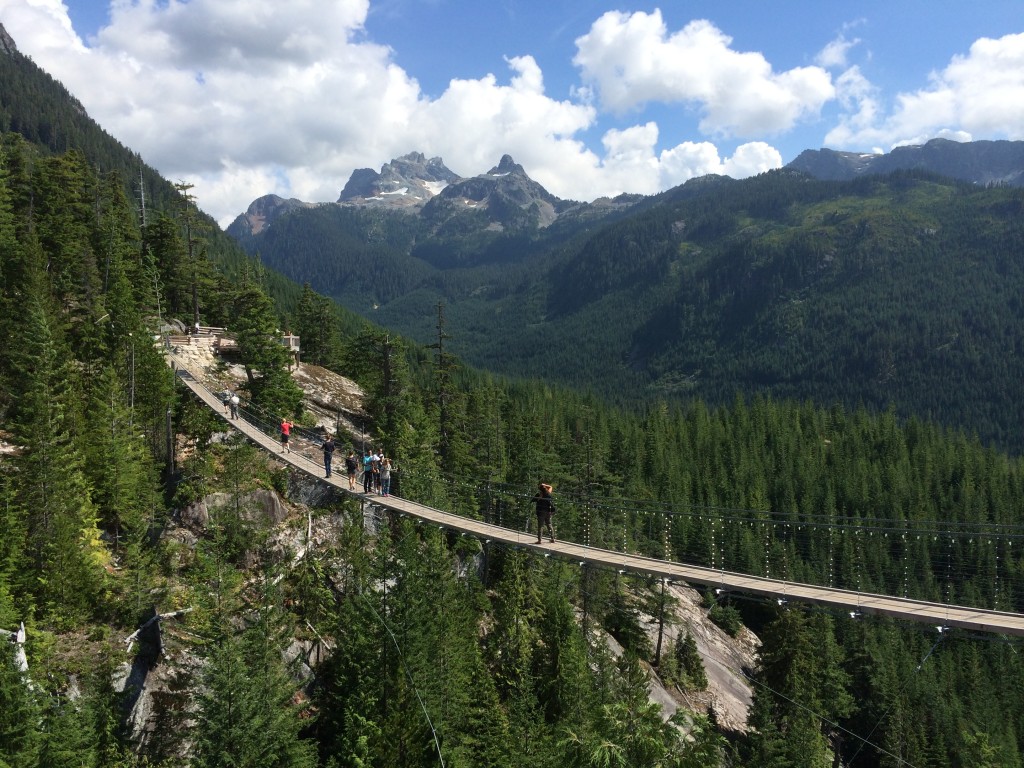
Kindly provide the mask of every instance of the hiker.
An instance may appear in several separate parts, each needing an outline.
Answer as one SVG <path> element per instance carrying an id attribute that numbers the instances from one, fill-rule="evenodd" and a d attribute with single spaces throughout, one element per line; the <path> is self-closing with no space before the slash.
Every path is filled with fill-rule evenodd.
<path id="1" fill-rule="evenodd" d="M 390 458 L 384 457 L 381 458 L 379 475 L 381 488 L 381 492 L 384 497 L 388 497 L 390 493 L 391 472 L 392 466 Z"/>
<path id="2" fill-rule="evenodd" d="M 287 419 L 282 419 L 280 427 L 281 440 L 282 448 L 282 452 L 290 452 L 289 443 L 290 432 L 293 426 Z"/>
<path id="3" fill-rule="evenodd" d="M 381 493 L 381 477 L 380 473 L 381 465 L 381 461 L 383 457 L 383 453 L 378 453 L 374 452 L 372 456 L 373 487 L 376 493 Z"/>
<path id="4" fill-rule="evenodd" d="M 326 438 L 322 445 L 324 468 L 325 466 L 325 477 L 330 478 L 332 474 L 331 466 L 335 444 L 333 437 L 328 433 Z"/>
<path id="5" fill-rule="evenodd" d="M 238 411 L 240 400 L 236 392 L 232 392 L 230 398 L 228 399 L 228 403 L 230 410 L 230 415 L 231 419 L 238 419 Z"/>
<path id="6" fill-rule="evenodd" d="M 354 490 L 358 464 L 354 450 L 350 450 L 345 459 L 345 464 L 350 490 Z"/>
<path id="7" fill-rule="evenodd" d="M 369 494 L 373 488 L 373 456 L 372 451 L 367 451 L 363 457 L 362 462 L 363 475 L 362 480 L 364 494 Z"/>
<path id="8" fill-rule="evenodd" d="M 537 543 L 540 544 L 542 540 L 542 528 L 546 526 L 551 544 L 555 541 L 552 522 L 552 515 L 555 511 L 555 506 L 551 494 L 552 490 L 552 486 L 543 482 L 538 484 L 538 491 L 533 497 L 531 501 L 536 507 L 537 529 Z"/>

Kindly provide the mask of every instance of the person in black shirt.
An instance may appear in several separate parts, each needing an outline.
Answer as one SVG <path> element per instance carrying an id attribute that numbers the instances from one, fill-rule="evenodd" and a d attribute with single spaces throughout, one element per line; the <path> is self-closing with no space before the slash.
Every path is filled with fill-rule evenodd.
<path id="1" fill-rule="evenodd" d="M 331 464 L 335 447 L 335 443 L 333 438 L 329 433 L 322 445 L 323 457 L 326 478 L 330 478 L 332 473 L 331 470 Z"/>
<path id="2" fill-rule="evenodd" d="M 354 451 L 350 450 L 345 460 L 346 470 L 348 478 L 350 490 L 354 490 L 358 468 L 358 461 Z"/>
<path id="3" fill-rule="evenodd" d="M 552 520 L 552 515 L 555 511 L 555 506 L 551 495 L 552 489 L 551 485 L 544 483 L 539 483 L 537 492 L 532 499 L 532 503 L 536 506 L 537 528 L 537 544 L 541 543 L 542 539 L 542 528 L 546 526 L 549 536 L 550 542 L 555 542 Z"/>

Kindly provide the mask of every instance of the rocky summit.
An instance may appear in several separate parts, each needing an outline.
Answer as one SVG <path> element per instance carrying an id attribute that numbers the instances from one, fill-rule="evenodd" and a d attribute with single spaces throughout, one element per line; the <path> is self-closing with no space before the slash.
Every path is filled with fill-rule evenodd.
<path id="1" fill-rule="evenodd" d="M 392 208 L 420 207 L 452 183 L 458 181 L 460 177 L 448 168 L 440 157 L 427 159 L 422 153 L 413 152 L 384 164 L 379 173 L 369 168 L 358 169 L 354 171 L 343 189 L 337 202 L 341 204 L 365 206 L 382 206 Z"/>
<path id="2" fill-rule="evenodd" d="M 253 201 L 248 207 L 245 213 L 238 216 L 232 226 L 238 234 L 257 235 L 279 217 L 297 209 L 310 207 L 314 205 L 294 198 L 286 199 L 274 194 L 267 194 Z"/>
<path id="3" fill-rule="evenodd" d="M 268 195 L 258 198 L 228 227 L 228 234 L 241 239 L 262 233 L 277 219 L 298 209 L 326 206 L 402 212 L 421 215 L 428 227 L 440 227 L 456 217 L 461 220 L 470 215 L 476 222 L 473 226 L 500 232 L 549 227 L 563 212 L 587 207 L 575 202 L 562 200 L 551 194 L 506 153 L 488 172 L 465 179 L 449 169 L 440 157 L 427 159 L 421 152 L 412 152 L 383 165 L 380 172 L 367 168 L 354 170 L 335 203 L 314 203 Z"/>

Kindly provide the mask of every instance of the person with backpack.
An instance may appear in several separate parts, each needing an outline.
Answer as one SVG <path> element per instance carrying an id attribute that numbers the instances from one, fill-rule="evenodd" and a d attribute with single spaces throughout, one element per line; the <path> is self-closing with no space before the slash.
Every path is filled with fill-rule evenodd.
<path id="1" fill-rule="evenodd" d="M 350 450 L 345 458 L 345 462 L 349 485 L 349 490 L 354 490 L 358 468 L 358 462 L 354 450 Z"/>
<path id="2" fill-rule="evenodd" d="M 335 444 L 333 437 L 328 433 L 325 440 L 322 445 L 323 457 L 326 478 L 330 478 L 332 473 L 331 470 L 331 466 Z"/>
<path id="3" fill-rule="evenodd" d="M 531 501 L 536 507 L 537 529 L 537 544 L 542 543 L 542 528 L 546 527 L 549 535 L 549 539 L 552 544 L 555 540 L 552 521 L 552 516 L 555 511 L 555 506 L 552 496 L 552 486 L 544 482 L 538 484 L 538 491 L 533 497 Z"/>

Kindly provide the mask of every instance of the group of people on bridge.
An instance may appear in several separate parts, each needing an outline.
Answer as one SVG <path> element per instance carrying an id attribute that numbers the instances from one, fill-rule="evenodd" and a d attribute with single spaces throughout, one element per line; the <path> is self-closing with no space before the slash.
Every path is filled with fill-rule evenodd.
<path id="1" fill-rule="evenodd" d="M 394 467 L 391 458 L 370 449 L 365 451 L 361 460 L 362 468 L 362 482 L 363 492 L 367 494 L 375 492 L 386 497 L 390 495 L 392 471 Z M 354 489 L 355 479 L 355 473 L 349 468 L 350 489 Z M 355 460 L 355 453 L 350 451 L 350 457 Z"/>
<path id="2" fill-rule="evenodd" d="M 392 472 L 395 468 L 391 458 L 371 448 L 364 451 L 360 460 L 353 448 L 345 458 L 345 467 L 350 491 L 355 491 L 360 466 L 362 470 L 362 486 L 364 494 L 376 493 L 386 497 L 390 496 Z M 555 541 L 553 518 L 556 508 L 552 494 L 553 488 L 549 483 L 540 482 L 536 493 L 530 501 L 535 507 L 537 526 L 537 544 L 542 543 L 543 533 L 546 529 L 550 543 Z M 332 478 L 333 455 L 337 447 L 333 435 L 326 433 L 321 445 L 325 478 Z M 283 452 L 290 452 L 290 437 L 294 424 L 283 417 L 280 424 L 280 438 Z M 237 418 L 237 395 L 233 395 L 228 404 L 231 408 L 232 418 Z"/>
<path id="3" fill-rule="evenodd" d="M 350 490 L 355 491 L 357 478 L 361 464 L 363 493 L 375 492 L 383 496 L 390 496 L 393 461 L 382 452 L 378 453 L 371 449 L 366 451 L 361 459 L 356 454 L 354 450 L 350 450 L 345 458 L 345 467 Z M 321 445 L 326 479 L 332 477 L 332 462 L 336 445 L 333 435 L 327 433 Z M 282 441 L 286 443 L 285 429 L 283 420 L 282 425 Z"/>

